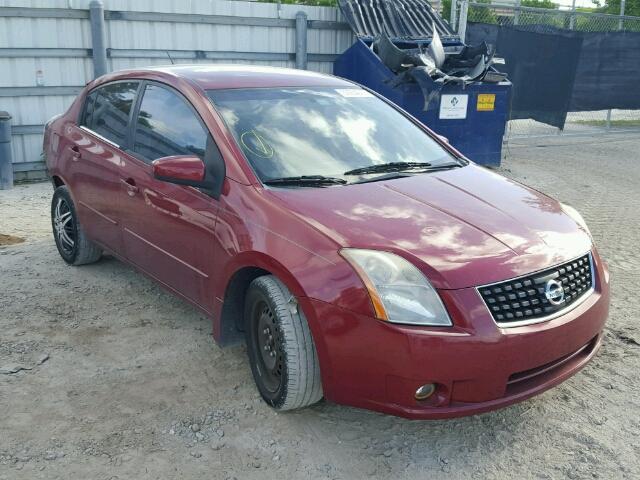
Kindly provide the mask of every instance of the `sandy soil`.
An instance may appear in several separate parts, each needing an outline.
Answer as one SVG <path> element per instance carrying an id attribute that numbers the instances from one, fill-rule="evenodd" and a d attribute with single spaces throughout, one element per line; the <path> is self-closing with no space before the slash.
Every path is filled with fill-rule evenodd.
<path id="1" fill-rule="evenodd" d="M 112 257 L 82 268 L 67 267 L 57 254 L 50 231 L 49 203 L 52 192 L 50 184 L 34 184 L 0 192 L 0 234 L 25 238 L 25 243 L 0 247 L 0 479 L 305 478 L 426 478 L 483 479 L 640 478 L 640 331 L 638 327 L 640 272 L 640 169 L 637 164 L 640 139 L 611 135 L 594 138 L 554 138 L 519 140 L 510 145 L 503 172 L 571 204 L 583 212 L 604 257 L 610 264 L 613 281 L 612 309 L 603 348 L 597 358 L 579 374 L 557 388 L 521 404 L 484 415 L 448 421 L 410 421 L 323 402 L 309 410 L 277 415 L 258 398 L 242 346 L 222 350 L 211 341 L 209 320 Z"/>

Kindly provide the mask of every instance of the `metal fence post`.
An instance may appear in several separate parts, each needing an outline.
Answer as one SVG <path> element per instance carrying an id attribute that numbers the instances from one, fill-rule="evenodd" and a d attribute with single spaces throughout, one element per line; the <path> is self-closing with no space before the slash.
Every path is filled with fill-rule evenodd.
<path id="1" fill-rule="evenodd" d="M 0 190 L 9 189 L 13 187 L 13 167 L 11 141 L 11 115 L 5 111 L 0 111 Z"/>
<path id="2" fill-rule="evenodd" d="M 458 28 L 457 32 L 459 37 L 462 42 L 465 42 L 467 23 L 468 14 L 469 2 L 468 0 L 462 0 L 459 19 Z"/>
<path id="3" fill-rule="evenodd" d="M 625 4 L 625 0 L 621 0 L 620 11 L 620 16 L 618 26 L 618 30 L 623 31 L 624 29 L 624 24 Z M 610 131 L 611 127 L 612 110 L 610 109 L 607 110 L 606 123 L 606 129 Z"/>
<path id="4" fill-rule="evenodd" d="M 94 71 L 94 79 L 107 73 L 107 59 L 105 33 L 104 6 L 101 0 L 92 0 L 89 5 L 90 11 L 90 21 L 92 44 L 92 52 Z"/>
<path id="5" fill-rule="evenodd" d="M 307 15 L 304 11 L 299 11 L 296 14 L 295 32 L 296 30 L 296 49 L 295 56 L 297 69 L 307 69 Z"/>
<path id="6" fill-rule="evenodd" d="M 516 7 L 514 11 L 513 24 L 515 25 L 519 25 L 520 14 L 521 0 L 516 0 Z"/>
<path id="7" fill-rule="evenodd" d="M 451 0 L 450 22 L 450 25 L 452 29 L 456 30 L 457 16 L 457 10 L 458 4 L 457 0 Z"/>
<path id="8" fill-rule="evenodd" d="M 569 19 L 569 28 L 570 30 L 574 30 L 575 24 L 575 14 L 576 4 L 576 0 L 573 0 L 572 2 L 570 18 Z"/>

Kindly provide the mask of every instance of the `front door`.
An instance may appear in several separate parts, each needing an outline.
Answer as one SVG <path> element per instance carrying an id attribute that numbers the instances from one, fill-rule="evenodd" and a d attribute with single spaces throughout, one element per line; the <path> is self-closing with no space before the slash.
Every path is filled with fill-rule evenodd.
<path id="1" fill-rule="evenodd" d="M 194 109 L 177 91 L 162 85 L 149 82 L 143 86 L 144 91 L 134 123 L 133 140 L 125 162 L 121 183 L 124 194 L 122 207 L 123 239 L 126 258 L 150 275 L 208 311 L 212 311 L 214 302 L 213 287 L 214 263 L 214 233 L 218 204 L 217 200 L 193 187 L 177 185 L 155 179 L 152 174 L 151 162 L 158 158 L 175 155 L 196 155 L 204 160 L 207 148 L 217 148 Z"/>

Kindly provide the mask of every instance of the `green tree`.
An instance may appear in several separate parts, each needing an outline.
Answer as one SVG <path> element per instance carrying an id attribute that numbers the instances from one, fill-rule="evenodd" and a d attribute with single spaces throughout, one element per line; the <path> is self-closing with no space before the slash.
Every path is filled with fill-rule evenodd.
<path id="1" fill-rule="evenodd" d="M 481 6 L 471 6 L 470 4 L 468 12 L 468 22 L 475 22 L 493 24 L 498 24 L 498 19 L 493 10 L 487 7 Z M 490 4 L 492 0 L 476 0 L 476 3 Z"/>
<path id="2" fill-rule="evenodd" d="M 596 7 L 594 11 L 615 15 L 620 15 L 620 10 L 621 0 L 592 0 L 592 1 Z M 625 0 L 625 16 L 640 17 L 640 0 Z M 639 32 L 640 30 L 640 18 L 633 18 L 631 19 L 625 19 L 622 26 L 623 30 Z M 620 30 L 619 20 L 614 17 L 607 22 L 607 29 L 600 26 L 599 30 L 610 31 Z"/>
<path id="3" fill-rule="evenodd" d="M 557 3 L 554 3 L 550 0 L 523 0 L 519 3 L 524 7 L 545 8 L 552 10 L 557 10 L 559 6 Z"/>
<path id="4" fill-rule="evenodd" d="M 441 4 L 442 6 L 442 11 L 441 16 L 448 22 L 450 22 L 451 18 L 451 10 L 452 0 L 442 0 Z"/>
<path id="5" fill-rule="evenodd" d="M 620 11 L 621 0 L 592 0 L 597 9 L 598 12 L 619 15 Z M 640 16 L 640 0 L 625 0 L 625 15 L 630 16 Z"/>
<path id="6" fill-rule="evenodd" d="M 521 6 L 528 7 L 548 9 L 558 9 L 559 5 L 555 3 L 550 0 L 521 0 Z"/>

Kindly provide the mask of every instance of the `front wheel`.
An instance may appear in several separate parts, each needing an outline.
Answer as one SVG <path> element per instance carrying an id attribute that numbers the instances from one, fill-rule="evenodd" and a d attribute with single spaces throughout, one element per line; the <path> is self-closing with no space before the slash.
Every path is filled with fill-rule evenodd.
<path id="1" fill-rule="evenodd" d="M 64 185 L 57 188 L 54 192 L 51 207 L 51 214 L 53 233 L 56 245 L 60 255 L 66 263 L 73 265 L 81 265 L 95 262 L 100 258 L 102 253 L 101 249 L 87 238 L 78 219 L 75 207 L 68 190 Z"/>
<path id="2" fill-rule="evenodd" d="M 245 333 L 251 369 L 260 394 L 267 403 L 277 410 L 290 410 L 309 406 L 319 401 L 323 397 L 319 364 L 315 347 L 307 321 L 292 295 L 284 285 L 271 274 L 254 280 L 249 287 L 246 298 L 245 309 Z"/>

